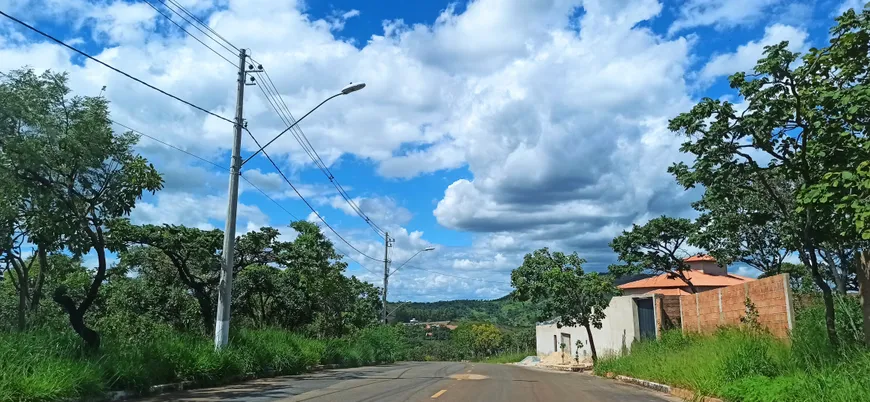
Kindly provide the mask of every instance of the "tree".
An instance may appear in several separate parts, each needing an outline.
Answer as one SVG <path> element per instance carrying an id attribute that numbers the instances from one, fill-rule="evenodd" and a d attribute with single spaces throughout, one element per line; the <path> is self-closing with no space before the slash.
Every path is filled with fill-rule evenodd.
<path id="1" fill-rule="evenodd" d="M 735 185 L 725 194 L 719 194 L 713 189 L 707 190 L 700 200 L 692 204 L 701 214 L 697 220 L 698 229 L 689 239 L 690 243 L 706 249 L 719 263 L 727 266 L 735 262 L 741 262 L 757 269 L 763 273 L 778 272 L 786 257 L 794 251 L 788 248 L 787 234 L 781 223 L 776 220 L 772 205 L 765 198 L 759 197 L 763 189 L 745 190 Z M 772 178 L 767 181 L 780 192 L 791 191 L 792 183 Z M 756 182 L 750 185 L 754 187 L 762 185 Z"/>
<path id="2" fill-rule="evenodd" d="M 751 73 L 736 73 L 729 78 L 731 87 L 738 90 L 746 109 L 738 112 L 733 103 L 705 98 L 690 111 L 671 120 L 669 128 L 686 136 L 681 151 L 694 155 L 692 164 L 679 163 L 669 168 L 680 184 L 688 188 L 700 186 L 718 197 L 739 190 L 765 200 L 771 205 L 771 218 L 782 230 L 787 241 L 785 248 L 796 251 L 822 293 L 826 309 L 826 330 L 831 345 L 838 345 L 833 296 L 825 277 L 839 278 L 844 272 L 831 272 L 834 265 L 821 262 L 820 253 L 832 244 L 846 248 L 855 248 L 859 239 L 843 232 L 844 222 L 860 215 L 860 208 L 852 209 L 855 198 L 834 197 L 829 190 L 837 179 L 851 180 L 867 157 L 865 126 L 867 122 L 868 11 L 864 11 L 860 16 L 851 10 L 837 19 L 838 25 L 831 30 L 831 45 L 821 49 L 812 49 L 798 64 L 799 54 L 787 50 L 787 41 L 767 48 Z M 781 192 L 771 181 L 773 177 L 795 184 Z"/>
<path id="3" fill-rule="evenodd" d="M 665 273 L 684 281 L 692 293 L 697 293 L 696 287 L 685 274 L 691 268 L 683 261 L 688 255 L 683 249 L 689 239 L 697 229 L 697 225 L 684 218 L 675 218 L 663 216 L 653 219 L 642 226 L 634 224 L 631 231 L 626 231 L 611 241 L 610 246 L 624 264 L 614 264 L 609 267 L 610 272 L 617 277 L 649 271 L 656 273 Z"/>
<path id="4" fill-rule="evenodd" d="M 481 356 L 489 356 L 495 354 L 501 345 L 503 337 L 500 330 L 494 325 L 490 323 L 484 323 L 480 324 L 474 324 L 471 330 L 473 338 L 473 347 L 476 355 Z"/>
<path id="5" fill-rule="evenodd" d="M 54 289 L 53 300 L 64 309 L 74 330 L 81 336 L 90 348 L 99 348 L 100 335 L 87 326 L 84 320 L 85 314 L 94 302 L 105 279 L 108 266 L 106 255 L 113 247 L 107 222 L 121 216 L 128 215 L 144 191 L 154 192 L 162 188 L 162 180 L 156 169 L 142 157 L 134 153 L 132 147 L 138 139 L 133 133 L 113 134 L 105 98 L 70 96 L 66 76 L 48 71 L 38 76 L 31 70 L 12 71 L 0 86 L 0 169 L 9 173 L 6 177 L 28 203 L 29 209 L 21 226 L 29 239 L 55 247 L 62 247 L 75 255 L 80 255 L 93 251 L 98 261 L 91 283 L 84 297 L 78 300 L 72 298 L 64 286 Z"/>
<path id="6" fill-rule="evenodd" d="M 600 329 L 605 310 L 616 291 L 609 277 L 594 272 L 586 273 L 581 266 L 586 262 L 575 253 L 568 255 L 558 252 L 551 253 L 547 248 L 543 248 L 524 256 L 523 265 L 512 271 L 511 278 L 512 286 L 516 289 L 515 296 L 521 300 L 529 300 L 541 306 L 543 314 L 549 317 L 557 316 L 557 326 L 583 326 L 586 330 L 593 360 L 598 360 L 591 328 L 594 327 Z"/>
<path id="7" fill-rule="evenodd" d="M 203 329 L 206 333 L 214 328 L 216 291 L 220 279 L 223 232 L 217 229 L 205 230 L 178 225 L 133 225 L 126 219 L 117 219 L 111 223 L 112 230 L 119 243 L 119 249 L 137 245 L 146 245 L 162 251 L 175 268 L 178 278 L 189 290 L 198 303 Z M 258 231 L 250 232 L 237 238 L 235 258 L 233 274 L 252 264 L 267 264 L 275 261 L 275 251 L 280 252 L 285 245 L 277 241 L 278 231 L 265 226 Z"/>
<path id="8" fill-rule="evenodd" d="M 870 223 L 870 141 L 866 132 L 870 118 L 870 87 L 868 83 L 868 71 L 870 63 L 870 7 L 861 11 L 849 10 L 837 19 L 837 25 L 830 30 L 830 43 L 828 47 L 810 50 L 802 61 L 813 67 L 812 71 L 796 68 L 794 87 L 798 88 L 805 108 L 811 110 L 805 119 L 811 135 L 805 150 L 825 173 L 817 180 L 808 184 L 798 199 L 800 207 L 809 213 L 816 211 L 825 211 L 835 218 L 835 234 L 857 242 L 852 263 L 862 300 L 865 343 L 870 347 Z"/>

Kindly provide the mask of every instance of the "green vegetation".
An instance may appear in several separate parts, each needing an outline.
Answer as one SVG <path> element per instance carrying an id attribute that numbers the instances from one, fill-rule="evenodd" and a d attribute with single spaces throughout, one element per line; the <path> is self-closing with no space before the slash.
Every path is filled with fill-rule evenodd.
<path id="1" fill-rule="evenodd" d="M 511 281 L 516 290 L 517 299 L 533 301 L 542 307 L 542 312 L 548 316 L 558 317 L 556 322 L 561 326 L 580 326 L 586 329 L 593 361 L 598 359 L 591 327 L 601 329 L 605 310 L 608 306 L 612 297 L 617 291 L 609 277 L 595 272 L 585 272 L 581 266 L 586 262 L 575 253 L 569 255 L 559 252 L 551 252 L 546 247 L 525 255 L 522 266 L 512 271 Z M 577 340 L 577 349 L 583 345 Z"/>
<path id="2" fill-rule="evenodd" d="M 422 322 L 441 321 L 455 321 L 488 322 L 498 325 L 510 327 L 529 327 L 534 326 L 540 313 L 538 308 L 535 304 L 516 300 L 510 293 L 502 298 L 491 300 L 457 300 L 432 302 L 388 303 L 390 312 L 395 309 L 395 313 L 392 315 L 394 322 L 408 323 L 412 318 Z"/>
<path id="3" fill-rule="evenodd" d="M 454 330 L 439 326 L 411 325 L 401 325 L 407 347 L 406 355 L 409 360 L 428 361 L 463 360 L 484 360 L 488 358 L 494 358 L 505 355 L 517 355 L 534 349 L 535 341 L 535 333 L 534 328 L 528 327 L 520 328 L 500 327 L 490 323 L 481 323 L 463 322 Z"/>
<path id="4" fill-rule="evenodd" d="M 484 363 L 499 364 L 515 363 L 520 361 L 529 356 L 535 356 L 537 352 L 533 349 L 532 349 L 521 352 L 507 352 L 497 355 L 486 357 L 477 361 Z"/>
<path id="5" fill-rule="evenodd" d="M 100 354 L 89 353 L 69 330 L 58 333 L 43 331 L 24 333 L 0 333 L 0 374 L 0 400 L 15 401 L 44 401 L 65 398 L 79 399 L 104 395 L 109 390 L 145 390 L 152 385 L 191 380 L 196 385 L 213 385 L 237 381 L 251 373 L 259 376 L 301 373 L 319 364 L 336 364 L 351 366 L 391 362 L 401 358 L 402 340 L 400 332 L 392 327 L 374 327 L 342 339 L 311 339 L 279 329 L 244 329 L 233 333 L 229 347 L 216 353 L 212 341 L 204 337 L 180 333 L 167 328 L 137 337 L 105 336 Z"/>
<path id="6" fill-rule="evenodd" d="M 821 301 L 814 301 L 808 306 L 798 310 L 796 325 L 789 344 L 757 330 L 747 323 L 744 328 L 723 328 L 713 335 L 683 334 L 678 331 L 665 332 L 659 341 L 636 342 L 627 356 L 610 356 L 601 358 L 595 368 L 596 374 L 601 375 L 610 372 L 653 381 L 697 391 L 705 395 L 722 397 L 732 401 L 759 402 L 790 401 L 864 401 L 870 382 L 870 352 L 861 346 L 863 332 L 852 320 L 860 317 L 860 308 L 855 298 L 845 298 L 838 303 L 837 314 L 845 319 L 836 323 L 838 332 L 844 335 L 844 345 L 835 351 L 829 347 L 824 319 L 825 309 Z"/>

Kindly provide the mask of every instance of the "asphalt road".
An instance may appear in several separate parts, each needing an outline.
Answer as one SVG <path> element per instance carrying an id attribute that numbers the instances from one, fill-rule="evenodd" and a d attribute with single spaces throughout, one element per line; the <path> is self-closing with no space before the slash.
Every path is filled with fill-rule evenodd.
<path id="1" fill-rule="evenodd" d="M 312 374 L 257 380 L 233 386 L 185 391 L 140 400 L 140 402 L 176 401 L 267 402 L 287 401 L 344 402 L 433 401 L 438 402 L 461 401 L 527 402 L 534 401 L 645 402 L 678 401 L 673 398 L 638 387 L 579 373 L 555 372 L 509 365 L 445 362 L 414 362 L 362 368 L 330 370 Z"/>

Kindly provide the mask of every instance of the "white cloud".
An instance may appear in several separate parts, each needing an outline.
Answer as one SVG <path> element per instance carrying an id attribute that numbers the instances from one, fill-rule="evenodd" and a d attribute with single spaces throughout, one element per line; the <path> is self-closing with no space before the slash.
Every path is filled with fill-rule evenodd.
<path id="1" fill-rule="evenodd" d="M 303 13 L 304 6 L 298 2 L 190 0 L 183 3 L 235 45 L 253 49 L 253 57 L 268 70 L 281 95 L 297 118 L 351 81 L 368 83 L 365 90 L 330 101 L 300 125 L 320 156 L 330 165 L 348 155 L 371 164 L 381 176 L 405 178 L 410 188 L 415 177 L 446 169 L 467 168 L 471 175 L 444 185 L 444 194 L 432 213 L 442 226 L 473 233 L 473 247 L 451 248 L 432 243 L 421 231 L 406 227 L 413 215 L 401 206 L 407 200 L 382 197 L 372 188 L 348 189 L 363 209 L 397 239 L 390 256 L 397 265 L 424 247 L 435 246 L 437 251 L 415 256 L 409 271 L 396 275 L 391 292 L 436 298 L 501 296 L 509 291 L 507 273 L 521 262 L 523 254 L 541 246 L 580 253 L 592 267 L 603 268 L 613 257 L 606 242 L 631 224 L 665 213 L 683 216 L 696 193 L 682 192 L 665 169 L 683 156 L 677 151 L 680 140 L 666 129 L 667 119 L 692 106 L 685 79 L 693 44 L 692 40 L 662 37 L 639 23 L 658 17 L 663 6 L 656 0 L 587 0 L 471 1 L 462 13 L 449 6 L 431 26 L 389 20 L 361 46 L 337 37 L 346 21 L 359 15 L 353 10 L 317 19 Z M 92 41 L 94 35 L 113 46 L 94 51 L 102 60 L 222 116 L 234 115 L 236 73 L 230 65 L 137 3 L 5 0 L 19 16 L 31 9 L 46 11 L 33 19 L 71 21 L 67 39 Z M 74 93 L 97 94 L 105 84 L 113 119 L 225 166 L 231 141 L 232 125 L 185 106 L 92 62 L 73 64 L 68 51 L 44 42 L 28 42 L 11 28 L 0 33 L 0 69 L 18 68 L 24 59 L 38 69 L 68 70 Z M 210 228 L 225 218 L 226 174 L 143 139 L 139 147 L 167 177 L 167 189 L 137 207 L 133 217 L 140 222 L 166 222 Z M 681 13 L 675 31 L 705 25 L 724 27 L 747 23 L 770 1 L 716 5 L 709 1 L 691 0 Z M 264 141 L 285 128 L 257 87 L 246 87 L 245 117 L 250 130 Z M 269 152 L 294 180 L 314 165 L 290 133 L 270 145 Z M 275 172 L 253 168 L 242 174 L 277 200 L 297 197 Z M 352 213 L 325 180 L 296 186 L 318 207 L 332 206 Z M 365 254 L 382 259 L 384 246 L 366 229 L 336 228 Z M 269 217 L 252 204 L 240 207 L 240 231 L 269 223 Z M 384 267 L 355 253 L 349 255 L 377 273 Z M 243 139 L 244 153 L 257 149 L 252 140 Z M 379 283 L 378 276 L 362 270 L 359 275 Z M 332 238 L 338 248 L 351 252 L 338 238 Z M 230 59 L 236 58 L 215 44 L 214 48 Z M 306 219 L 319 223 L 312 212 Z"/>
<path id="2" fill-rule="evenodd" d="M 718 29 L 724 29 L 744 25 L 752 25 L 766 16 L 771 7 L 783 3 L 783 0 L 731 0 L 727 1 L 717 0 L 688 0 L 680 6 L 678 16 L 669 28 L 668 33 L 674 34 L 687 29 L 706 26 L 713 26 Z"/>
<path id="3" fill-rule="evenodd" d="M 866 2 L 865 0 L 844 0 L 836 11 L 835 17 L 841 15 L 850 9 L 854 9 L 857 13 L 864 9 Z"/>
<path id="4" fill-rule="evenodd" d="M 717 77 L 729 75 L 739 71 L 751 72 L 757 62 L 763 55 L 764 47 L 778 44 L 783 41 L 789 41 L 789 50 L 796 51 L 806 50 L 808 36 L 807 32 L 800 28 L 779 24 L 775 24 L 766 28 L 762 39 L 744 44 L 739 46 L 735 52 L 715 55 L 701 70 L 699 80 L 708 83 Z"/>

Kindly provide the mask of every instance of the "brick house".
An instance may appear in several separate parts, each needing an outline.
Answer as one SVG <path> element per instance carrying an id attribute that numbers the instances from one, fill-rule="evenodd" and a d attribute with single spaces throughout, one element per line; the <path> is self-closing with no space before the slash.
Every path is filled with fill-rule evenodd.
<path id="1" fill-rule="evenodd" d="M 690 280 L 699 293 L 711 290 L 754 281 L 755 279 L 728 273 L 727 267 L 719 265 L 713 256 L 701 254 L 684 259 L 691 269 L 683 273 Z M 646 295 L 657 294 L 669 296 L 677 296 L 691 294 L 689 288 L 683 280 L 669 274 L 663 274 L 623 284 L 617 287 L 622 290 L 623 295 Z"/>

